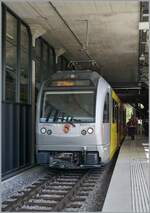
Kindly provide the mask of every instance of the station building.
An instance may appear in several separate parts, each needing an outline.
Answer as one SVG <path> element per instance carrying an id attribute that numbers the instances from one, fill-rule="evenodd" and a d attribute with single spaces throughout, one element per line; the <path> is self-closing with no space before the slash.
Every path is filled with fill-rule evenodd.
<path id="1" fill-rule="evenodd" d="M 98 64 L 95 68 L 110 84 L 125 103 L 130 104 L 138 116 L 144 121 L 148 121 L 148 81 L 149 49 L 148 45 L 149 39 L 149 6 L 148 1 L 91 1 L 93 0 L 81 1 L 66 0 L 58 1 L 9 1 L 1 1 L 1 23 L 2 27 L 1 34 L 2 47 L 1 51 L 2 55 L 1 83 L 2 93 L 1 109 L 2 125 L 1 134 L 2 132 L 2 178 L 5 179 L 36 164 L 35 151 L 35 142 L 36 144 L 35 131 L 36 107 L 37 95 L 42 82 L 47 79 L 54 73 L 59 70 L 67 70 L 69 61 L 82 61 L 93 60 Z"/>

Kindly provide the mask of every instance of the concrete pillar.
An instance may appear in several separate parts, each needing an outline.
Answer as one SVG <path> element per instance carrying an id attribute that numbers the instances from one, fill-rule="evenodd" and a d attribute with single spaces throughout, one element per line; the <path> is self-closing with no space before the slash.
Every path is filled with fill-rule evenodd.
<path id="1" fill-rule="evenodd" d="M 56 72 L 58 69 L 58 57 L 59 57 L 65 53 L 66 52 L 65 49 L 61 48 L 57 49 L 56 47 L 55 51 L 56 57 Z"/>
<path id="2" fill-rule="evenodd" d="M 35 71 L 36 68 L 35 63 L 35 58 L 32 58 L 32 163 L 36 162 L 35 161 L 35 157 L 34 159 L 35 153 L 35 142 L 36 144 L 35 131 L 36 120 L 35 116 L 36 114 L 35 109 L 36 105 L 35 100 Z M 35 25 L 30 25 L 30 27 L 32 35 L 32 48 L 34 51 L 36 39 L 41 36 L 47 31 L 39 25 L 33 24 Z"/>

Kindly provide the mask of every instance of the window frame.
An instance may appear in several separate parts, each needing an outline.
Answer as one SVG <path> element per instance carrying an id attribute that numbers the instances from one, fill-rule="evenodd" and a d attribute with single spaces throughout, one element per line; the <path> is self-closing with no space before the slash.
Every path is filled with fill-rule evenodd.
<path id="1" fill-rule="evenodd" d="M 44 104 L 45 93 L 64 93 L 64 94 L 72 92 L 74 93 L 78 93 L 76 94 L 81 93 L 79 94 L 91 92 L 94 94 L 94 108 L 93 106 L 94 112 L 93 110 L 94 116 L 94 120 L 95 121 L 89 123 L 94 123 L 96 122 L 96 90 L 94 89 L 84 89 L 80 90 L 79 88 L 75 90 L 71 90 L 67 91 L 65 89 L 63 90 L 45 90 L 42 92 L 40 104 L 40 112 L 38 120 L 39 120 L 39 123 L 45 123 L 47 122 L 42 122 L 41 119 L 43 109 L 44 105 L 43 102 Z M 79 122 L 82 123 L 88 123 L 90 122 Z M 60 124 L 63 124 L 63 122 L 60 122 Z M 76 123 L 75 121 L 74 123 Z"/>
<path id="2" fill-rule="evenodd" d="M 56 59 L 56 55 L 53 47 L 46 41 L 41 37 L 40 37 L 35 41 L 39 43 L 38 44 L 40 48 L 40 50 L 39 55 L 36 54 L 37 52 L 35 51 L 35 55 L 36 65 L 36 67 L 38 62 L 40 66 L 40 70 L 43 69 L 43 64 L 46 64 L 44 60 L 43 59 L 44 47 L 46 47 L 47 51 L 47 68 L 46 72 L 50 74 L 55 73 L 56 71 L 56 62 L 55 64 Z M 53 64 L 52 66 L 49 60 L 51 56 L 53 63 Z M 41 82 L 38 78 L 36 78 L 36 83 L 40 83 Z M 42 76 L 42 81 L 47 79 L 48 78 L 44 79 Z M 36 69 L 35 76 L 37 72 L 37 67 Z"/>
<path id="3" fill-rule="evenodd" d="M 28 25 L 18 16 L 9 8 L 3 3 L 2 4 L 2 77 L 3 81 L 2 86 L 2 101 L 8 103 L 12 103 L 17 104 L 15 103 L 31 105 L 32 101 L 32 36 L 31 31 Z M 17 25 L 17 42 L 16 49 L 17 47 L 16 56 L 17 63 L 16 68 L 16 84 L 15 99 L 14 101 L 8 100 L 6 98 L 6 41 L 6 26 L 7 24 L 6 19 L 7 13 L 8 13 L 16 19 Z M 20 55 L 21 49 L 21 25 L 23 25 L 26 27 L 28 35 L 28 79 L 28 98 L 26 103 L 20 101 L 20 67 L 21 59 Z"/>

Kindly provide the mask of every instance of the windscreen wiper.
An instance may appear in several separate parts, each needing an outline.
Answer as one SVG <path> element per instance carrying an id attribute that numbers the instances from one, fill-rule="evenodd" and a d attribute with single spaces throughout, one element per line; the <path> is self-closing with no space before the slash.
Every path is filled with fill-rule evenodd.
<path id="1" fill-rule="evenodd" d="M 53 106 L 54 105 L 49 104 L 48 106 L 50 110 L 46 118 L 46 121 L 47 123 L 50 117 L 53 112 L 58 110 L 59 111 L 58 109 Z M 54 117 L 56 113 L 57 112 L 55 112 Z"/>
<path id="2" fill-rule="evenodd" d="M 67 117 L 65 122 L 72 125 L 73 127 L 77 127 L 76 126 L 73 122 L 73 118 L 72 116 L 70 120 L 69 121 L 70 116 L 67 116 Z"/>
<path id="3" fill-rule="evenodd" d="M 64 118 L 66 114 L 63 112 L 62 111 L 62 116 L 61 120 L 63 123 L 64 119 Z"/>
<path id="4" fill-rule="evenodd" d="M 51 115 L 54 110 L 54 108 L 52 106 L 51 109 L 48 114 L 48 116 L 47 116 L 45 121 L 48 122 L 49 119 Z"/>
<path id="5" fill-rule="evenodd" d="M 70 124 L 74 127 L 76 127 L 76 124 L 75 126 L 74 121 L 80 122 L 80 121 L 79 119 L 75 119 L 72 117 L 68 115 L 67 117 L 66 113 L 62 112 L 58 109 L 51 105 L 49 105 L 50 109 L 50 110 L 47 117 L 46 116 L 46 121 L 47 123 L 52 113 L 55 111 L 54 115 L 53 122 L 56 122 L 58 119 L 59 115 L 61 115 L 61 120 L 62 122 Z"/>
<path id="6" fill-rule="evenodd" d="M 56 122 L 58 120 L 58 116 L 60 111 L 56 109 L 56 111 L 54 115 L 53 122 Z"/>

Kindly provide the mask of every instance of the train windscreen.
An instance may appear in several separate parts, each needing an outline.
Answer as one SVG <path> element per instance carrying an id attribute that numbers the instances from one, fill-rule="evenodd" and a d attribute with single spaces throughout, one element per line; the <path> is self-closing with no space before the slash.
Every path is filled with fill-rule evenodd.
<path id="1" fill-rule="evenodd" d="M 93 91 L 62 91 L 52 92 L 48 91 L 44 93 L 43 105 L 42 105 L 40 122 L 59 123 L 67 122 L 69 121 L 77 123 L 91 123 L 95 121 L 95 92 Z"/>

